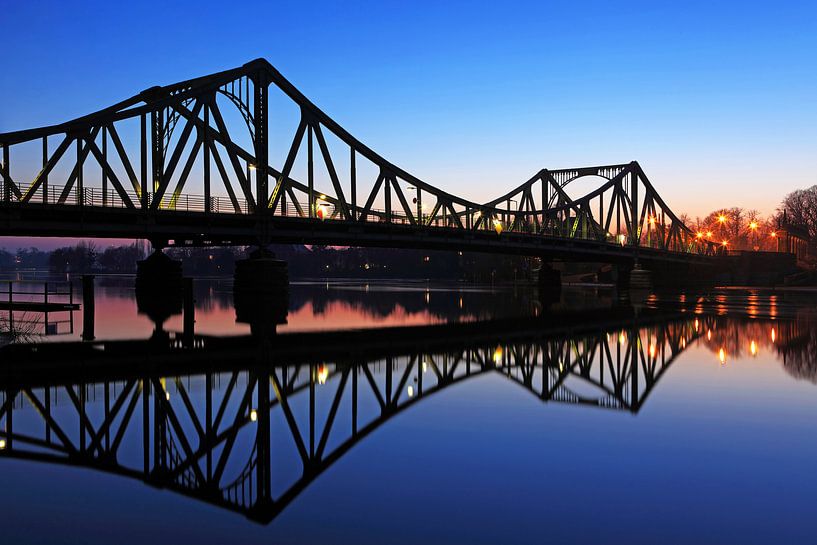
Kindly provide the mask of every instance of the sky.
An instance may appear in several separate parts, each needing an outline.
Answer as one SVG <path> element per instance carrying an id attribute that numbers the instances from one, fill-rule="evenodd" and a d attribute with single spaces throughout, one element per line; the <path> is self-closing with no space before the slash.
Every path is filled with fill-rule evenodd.
<path id="1" fill-rule="evenodd" d="M 524 181 L 539 169 L 622 163 L 637 160 L 674 212 L 702 216 L 720 207 L 739 206 L 771 214 L 788 191 L 817 184 L 817 2 L 768 2 L 634 2 L 620 1 L 388 2 L 140 2 L 123 8 L 119 2 L 5 2 L 0 14 L 5 52 L 0 78 L 0 133 L 61 122 L 102 108 L 148 88 L 235 67 L 260 56 L 267 59 L 316 104 L 367 145 L 397 165 L 432 184 L 475 201 L 487 201 Z"/>

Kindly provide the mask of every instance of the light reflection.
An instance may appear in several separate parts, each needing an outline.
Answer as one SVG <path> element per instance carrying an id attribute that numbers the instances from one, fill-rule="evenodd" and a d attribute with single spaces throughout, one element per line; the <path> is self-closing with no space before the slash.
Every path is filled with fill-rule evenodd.
<path id="1" fill-rule="evenodd" d="M 718 356 L 720 362 L 723 366 L 726 362 L 726 353 L 724 349 L 725 348 L 720 348 Z"/>
<path id="2" fill-rule="evenodd" d="M 774 343 L 776 342 L 776 331 L 774 327 L 772 327 L 771 330 L 771 342 Z"/>
<path id="3" fill-rule="evenodd" d="M 758 349 L 757 344 L 755 340 L 752 340 L 750 344 L 750 352 L 752 356 L 756 356 L 758 352 Z"/>

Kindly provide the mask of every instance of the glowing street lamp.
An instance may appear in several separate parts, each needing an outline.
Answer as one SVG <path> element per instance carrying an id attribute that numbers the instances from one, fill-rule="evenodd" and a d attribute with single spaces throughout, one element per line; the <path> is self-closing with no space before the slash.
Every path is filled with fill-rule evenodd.
<path id="1" fill-rule="evenodd" d="M 317 373 L 318 384 L 325 384 L 327 380 L 329 372 L 328 368 L 325 364 L 321 364 L 318 368 Z"/>
<path id="2" fill-rule="evenodd" d="M 722 214 L 720 214 L 717 219 L 718 222 L 722 224 L 725 224 L 727 220 L 726 216 Z"/>
<path id="3" fill-rule="evenodd" d="M 702 231 L 701 233 L 700 231 L 696 233 L 696 238 L 698 239 L 702 239 L 704 235 Z"/>
<path id="4" fill-rule="evenodd" d="M 325 201 L 326 197 L 325 195 L 320 195 L 316 202 L 315 207 L 315 215 L 322 221 L 328 217 L 329 213 L 328 211 L 329 203 Z"/>
<path id="5" fill-rule="evenodd" d="M 713 232 L 711 231 L 707 231 L 706 234 L 707 238 L 710 238 L 710 240 L 713 236 Z"/>
<path id="6" fill-rule="evenodd" d="M 755 221 L 751 221 L 753 222 L 750 222 L 749 226 L 751 230 L 756 231 L 758 228 L 758 223 Z"/>
<path id="7" fill-rule="evenodd" d="M 494 219 L 493 221 L 494 229 L 499 236 L 503 232 L 503 227 L 502 222 L 498 219 Z"/>

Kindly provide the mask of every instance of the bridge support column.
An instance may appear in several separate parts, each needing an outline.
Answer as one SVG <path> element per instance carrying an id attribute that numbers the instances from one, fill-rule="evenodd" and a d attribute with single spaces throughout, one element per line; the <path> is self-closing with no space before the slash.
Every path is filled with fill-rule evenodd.
<path id="1" fill-rule="evenodd" d="M 147 315 L 156 325 L 153 338 L 159 342 L 167 340 L 168 335 L 163 329 L 164 322 L 171 316 L 182 312 L 183 303 L 182 280 L 182 263 L 172 259 L 157 249 L 147 259 L 137 262 L 136 289 L 136 296 L 138 312 Z"/>
<path id="2" fill-rule="evenodd" d="M 251 253 L 248 259 L 236 261 L 234 277 L 234 302 L 237 322 L 250 324 L 252 333 L 259 336 L 275 335 L 276 325 L 285 323 L 288 311 L 289 293 L 288 267 L 286 262 L 275 258 L 275 254 L 268 249 L 261 247 Z"/>
<path id="3" fill-rule="evenodd" d="M 94 279 L 94 275 L 82 275 L 83 313 L 83 326 L 82 339 L 88 341 L 95 340 L 95 306 Z"/>
<path id="4" fill-rule="evenodd" d="M 631 290 L 650 290 L 653 286 L 653 280 L 651 271 L 644 269 L 638 264 L 636 264 L 630 273 L 629 278 L 629 286 Z"/>

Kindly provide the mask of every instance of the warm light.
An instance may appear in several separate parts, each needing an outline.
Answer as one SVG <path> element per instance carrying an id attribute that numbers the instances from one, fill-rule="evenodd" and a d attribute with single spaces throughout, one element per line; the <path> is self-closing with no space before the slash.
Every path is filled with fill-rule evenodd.
<path id="1" fill-rule="evenodd" d="M 494 352 L 493 356 L 493 360 L 494 362 L 497 366 L 501 364 L 503 354 L 503 350 L 501 346 L 497 346 L 497 347 Z"/>
<path id="2" fill-rule="evenodd" d="M 707 333 L 707 340 L 710 341 L 711 339 L 711 330 L 708 330 Z"/>
<path id="3" fill-rule="evenodd" d="M 257 420 L 257 412 L 254 408 L 250 413 L 250 419 L 252 422 L 256 422 Z"/>
<path id="4" fill-rule="evenodd" d="M 168 392 L 166 392 L 165 396 L 167 401 L 169 401 L 170 397 L 170 393 Z"/>
<path id="5" fill-rule="evenodd" d="M 706 234 L 707 238 L 711 238 L 713 236 L 713 232 L 708 230 Z"/>
<path id="6" fill-rule="evenodd" d="M 750 229 L 755 230 L 758 228 L 758 223 L 754 221 L 751 221 L 749 225 Z"/>
<path id="7" fill-rule="evenodd" d="M 726 222 L 726 218 L 727 219 L 725 215 L 722 214 L 718 216 L 718 222 L 722 224 Z"/>
<path id="8" fill-rule="evenodd" d="M 696 235 L 696 238 L 701 239 L 704 237 L 703 233 L 699 231 Z"/>
<path id="9" fill-rule="evenodd" d="M 649 348 L 649 353 L 651 358 L 655 358 L 656 352 L 656 346 L 653 344 L 651 344 Z"/>
<path id="10" fill-rule="evenodd" d="M 778 236 L 777 235 L 775 231 L 772 231 L 770 235 L 770 236 L 774 238 L 774 237 Z"/>
<path id="11" fill-rule="evenodd" d="M 620 245 L 624 246 L 626 242 L 626 235 L 624 234 L 619 234 L 618 236 L 618 240 L 620 244 Z"/>
<path id="12" fill-rule="evenodd" d="M 699 323 L 698 319 L 695 319 L 694 326 L 696 332 L 698 331 L 699 327 Z"/>
<path id="13" fill-rule="evenodd" d="M 755 340 L 752 340 L 750 344 L 750 352 L 752 356 L 756 356 L 758 351 L 758 349 L 757 344 Z"/>
<path id="14" fill-rule="evenodd" d="M 494 229 L 498 235 L 502 233 L 503 229 L 502 223 L 498 219 L 494 219 L 493 221 Z"/>
<path id="15" fill-rule="evenodd" d="M 649 219 L 649 223 L 652 225 L 654 225 L 656 221 L 656 218 L 652 216 L 650 216 Z"/>
<path id="16" fill-rule="evenodd" d="M 625 340 L 626 342 L 626 337 L 623 331 L 619 335 L 618 340 L 619 344 L 624 344 Z"/>
<path id="17" fill-rule="evenodd" d="M 256 165 L 254 164 L 248 164 L 248 168 L 251 170 L 256 170 Z"/>
<path id="18" fill-rule="evenodd" d="M 409 397 L 413 397 L 414 393 L 414 389 L 412 385 L 409 385 L 407 389 L 408 398 Z"/>
<path id="19" fill-rule="evenodd" d="M 722 246 L 726 247 L 728 246 L 728 242 L 729 241 L 725 240 L 722 242 Z"/>
<path id="20" fill-rule="evenodd" d="M 771 340 L 773 344 L 776 340 L 776 331 L 774 327 L 772 327 L 771 332 Z"/>
<path id="21" fill-rule="evenodd" d="M 4 450 L 6 447 L 6 440 L 0 439 L 0 450 Z"/>
<path id="22" fill-rule="evenodd" d="M 463 299 L 464 298 L 460 297 L 458 303 L 459 308 L 462 309 L 463 307 Z"/>
<path id="23" fill-rule="evenodd" d="M 329 372 L 328 368 L 325 364 L 321 364 L 318 368 L 317 376 L 319 384 L 325 384 L 328 377 Z"/>
<path id="24" fill-rule="evenodd" d="M 726 360 L 726 354 L 724 348 L 720 348 L 718 357 L 721 364 L 725 364 Z"/>
<path id="25" fill-rule="evenodd" d="M 427 363 L 425 360 L 422 364 L 422 369 L 423 373 L 426 373 L 428 368 Z"/>
<path id="26" fill-rule="evenodd" d="M 323 221 L 325 219 L 326 215 L 326 211 L 325 206 L 319 205 L 316 210 L 316 215 L 319 219 Z"/>

